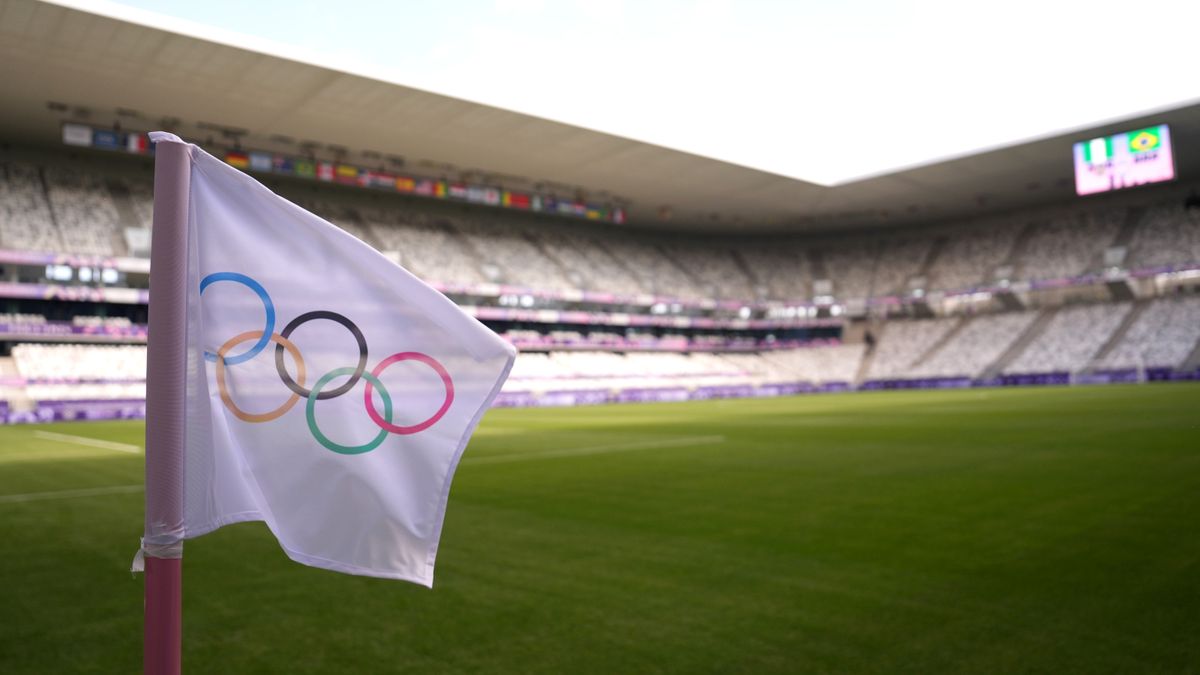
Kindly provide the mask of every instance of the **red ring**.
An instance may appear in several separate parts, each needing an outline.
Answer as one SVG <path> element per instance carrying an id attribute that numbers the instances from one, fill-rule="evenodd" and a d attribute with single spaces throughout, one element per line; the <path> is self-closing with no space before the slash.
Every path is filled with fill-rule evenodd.
<path id="1" fill-rule="evenodd" d="M 437 360 L 425 354 L 418 352 L 401 352 L 388 357 L 378 364 L 372 371 L 372 375 L 378 378 L 383 370 L 393 363 L 406 360 L 415 360 L 423 362 L 440 375 L 446 391 L 445 399 L 439 410 L 427 420 L 411 426 L 404 426 L 392 424 L 382 418 L 375 409 L 372 400 L 373 386 L 370 381 L 365 382 L 364 401 L 369 417 L 380 427 L 392 433 L 404 435 L 413 434 L 424 430 L 436 423 L 449 410 L 454 398 L 454 385 L 448 372 Z"/>

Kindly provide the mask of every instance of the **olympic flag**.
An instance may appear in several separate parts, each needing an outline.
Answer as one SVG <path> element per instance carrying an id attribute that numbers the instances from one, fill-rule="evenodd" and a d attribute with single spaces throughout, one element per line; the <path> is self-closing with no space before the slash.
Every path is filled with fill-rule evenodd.
<path id="1" fill-rule="evenodd" d="M 515 358 L 515 349 L 437 292 L 356 238 L 278 196 L 246 174 L 170 134 L 156 133 L 155 210 L 148 361 L 146 525 L 135 569 L 145 555 L 147 576 L 147 669 L 152 671 L 152 611 L 165 600 L 151 593 L 159 582 L 179 584 L 154 573 L 174 565 L 177 576 L 182 542 L 234 522 L 264 520 L 290 558 L 304 564 L 354 574 L 400 579 L 430 586 L 452 475 L 474 428 L 504 382 Z"/>

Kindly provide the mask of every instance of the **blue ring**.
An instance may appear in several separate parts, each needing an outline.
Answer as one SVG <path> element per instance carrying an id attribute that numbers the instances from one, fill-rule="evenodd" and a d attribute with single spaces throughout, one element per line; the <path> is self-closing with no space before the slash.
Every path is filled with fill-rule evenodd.
<path id="1" fill-rule="evenodd" d="M 263 303 L 265 311 L 265 321 L 262 336 L 248 351 L 236 356 L 226 356 L 223 362 L 227 365 L 235 365 L 252 359 L 268 345 L 272 336 L 275 319 L 275 311 L 272 301 L 263 287 L 255 280 L 245 275 L 231 272 L 217 272 L 204 277 L 200 284 L 200 291 L 201 295 L 208 286 L 219 281 L 229 281 L 242 284 L 255 292 Z M 217 354 L 205 350 L 204 355 L 207 360 L 215 362 L 217 358 Z"/>

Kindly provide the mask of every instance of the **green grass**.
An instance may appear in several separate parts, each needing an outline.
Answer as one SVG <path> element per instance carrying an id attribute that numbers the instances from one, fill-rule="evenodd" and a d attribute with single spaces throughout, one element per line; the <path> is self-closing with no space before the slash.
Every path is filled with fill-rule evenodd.
<path id="1" fill-rule="evenodd" d="M 1196 672 L 1200 661 L 1200 386 L 1152 386 L 913 392 L 571 409 L 492 411 L 483 422 L 454 483 L 434 589 L 310 569 L 287 560 L 261 523 L 233 526 L 186 544 L 184 670 L 193 673 L 428 673 Z M 127 572 L 141 528 L 140 492 L 22 501 L 0 498 L 0 673 L 135 672 L 140 668 L 141 582 Z M 35 427 L 0 427 L 0 496 L 141 483 L 140 456 L 38 438 Z M 54 424 L 52 431 L 140 445 L 143 431 L 138 423 Z"/>

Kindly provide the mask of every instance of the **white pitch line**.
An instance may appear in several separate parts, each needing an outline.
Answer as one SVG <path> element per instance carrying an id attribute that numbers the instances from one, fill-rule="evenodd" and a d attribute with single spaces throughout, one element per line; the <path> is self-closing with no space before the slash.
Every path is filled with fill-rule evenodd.
<path id="1" fill-rule="evenodd" d="M 137 445 L 127 444 L 101 440 L 87 437 L 36 430 L 32 433 L 37 437 L 42 439 L 62 442 L 135 454 L 141 454 L 142 448 Z"/>
<path id="2" fill-rule="evenodd" d="M 719 436 L 708 436 L 683 437 L 653 441 L 643 441 L 620 444 L 612 444 L 575 448 L 479 457 L 467 457 L 462 461 L 473 464 L 493 464 L 552 458 L 569 457 L 671 447 L 717 444 L 725 442 L 726 437 Z"/>
<path id="3" fill-rule="evenodd" d="M 56 499 L 63 499 L 139 492 L 144 489 L 141 484 L 135 485 L 125 485 L 67 490 L 18 494 L 0 495 L 0 504 L 7 503 L 15 503 Z"/>

